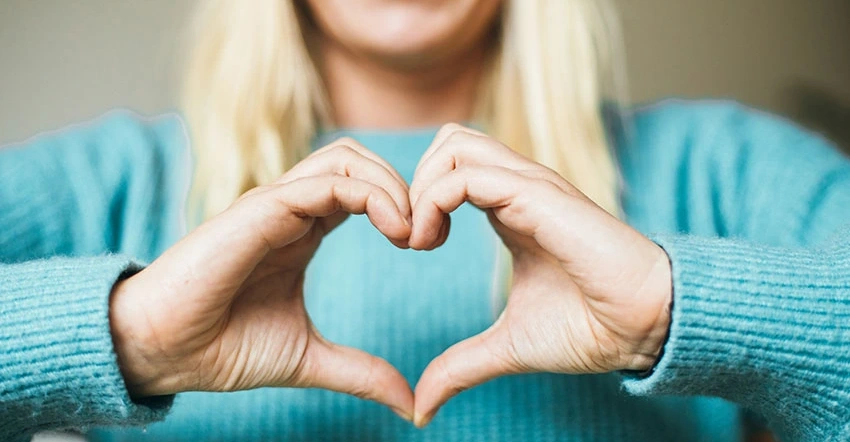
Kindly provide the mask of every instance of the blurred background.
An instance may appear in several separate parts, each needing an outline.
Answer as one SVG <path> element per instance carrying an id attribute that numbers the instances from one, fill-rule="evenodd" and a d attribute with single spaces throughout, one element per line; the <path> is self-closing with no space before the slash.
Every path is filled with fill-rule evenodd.
<path id="1" fill-rule="evenodd" d="M 636 103 L 669 96 L 731 98 L 793 118 L 828 135 L 848 148 L 850 143 L 850 0 L 615 0 L 620 9 L 627 52 L 631 96 Z M 68 123 L 84 120 L 114 107 L 127 107 L 145 113 L 158 113 L 177 107 L 183 27 L 195 0 L 0 0 L 0 144 L 25 138 L 43 130 L 58 128 Z"/>
<path id="2" fill-rule="evenodd" d="M 831 136 L 847 148 L 850 142 L 850 0 L 617 0 L 623 25 L 628 61 L 631 96 L 636 103 L 669 96 L 731 98 L 790 117 Z M 0 0 L 0 144 L 25 138 L 43 130 L 52 129 L 102 113 L 115 106 L 126 107 L 145 113 L 155 113 L 176 108 L 183 27 L 195 0 Z"/>

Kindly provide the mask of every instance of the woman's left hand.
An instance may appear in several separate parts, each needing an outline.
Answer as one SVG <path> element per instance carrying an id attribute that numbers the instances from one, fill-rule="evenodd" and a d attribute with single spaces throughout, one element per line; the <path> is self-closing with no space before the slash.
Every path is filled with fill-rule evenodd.
<path id="1" fill-rule="evenodd" d="M 443 127 L 419 164 L 409 193 L 413 211 L 413 230 L 408 244 L 415 249 L 437 248 L 448 236 L 449 214 L 466 201 L 486 211 L 492 224 L 513 256 L 513 274 L 511 290 L 503 313 L 489 329 L 450 347 L 427 366 L 415 390 L 415 425 L 424 427 L 444 403 L 457 393 L 503 375 L 538 372 L 569 373 L 600 373 L 618 370 L 648 370 L 658 358 L 668 331 L 672 289 L 670 265 L 666 253 L 653 242 L 599 207 L 554 171 L 528 159 L 483 134 L 457 125 Z"/>

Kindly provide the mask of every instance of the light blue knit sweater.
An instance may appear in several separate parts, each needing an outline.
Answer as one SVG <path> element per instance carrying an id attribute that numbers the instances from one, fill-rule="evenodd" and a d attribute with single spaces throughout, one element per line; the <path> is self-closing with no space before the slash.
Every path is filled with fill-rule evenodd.
<path id="1" fill-rule="evenodd" d="M 78 428 L 95 440 L 364 441 L 368 440 L 691 441 L 729 441 L 740 436 L 742 406 L 762 416 L 786 441 L 837 441 L 850 439 L 850 246 L 850 198 L 850 162 L 823 140 L 782 121 L 731 104 L 670 102 L 637 110 L 628 131 L 618 134 L 617 153 L 624 184 L 623 205 L 627 221 L 665 247 L 672 262 L 674 291 L 673 321 L 663 356 L 651 376 L 639 379 L 616 374 L 587 376 L 540 374 L 502 378 L 453 398 L 427 429 L 419 431 L 376 404 L 318 390 L 266 389 L 227 394 L 191 393 L 134 403 L 127 395 L 113 351 L 107 315 L 109 289 L 121 274 L 155 258 L 181 235 L 181 216 L 190 170 L 184 132 L 176 117 L 146 121 L 122 112 L 0 150 L 0 380 L 0 440 L 22 440 L 41 429 Z M 453 233 L 443 248 L 427 253 L 395 249 L 361 217 L 351 218 L 325 240 L 308 272 L 306 300 L 315 324 L 329 339 L 359 347 L 390 360 L 413 384 L 429 360 L 456 341 L 484 329 L 493 320 L 500 288 L 494 281 L 497 238 L 480 211 L 465 205 L 453 217 Z M 393 164 L 408 180 L 435 131 L 347 132 Z"/>

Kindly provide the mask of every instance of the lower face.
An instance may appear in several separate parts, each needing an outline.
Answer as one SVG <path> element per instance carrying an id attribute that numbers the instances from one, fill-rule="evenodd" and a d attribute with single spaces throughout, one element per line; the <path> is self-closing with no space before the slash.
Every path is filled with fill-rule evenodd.
<path id="1" fill-rule="evenodd" d="M 469 52 L 481 46 L 487 39 L 497 22 L 501 12 L 502 0 L 294 0 L 303 2 L 323 41 L 337 45 L 354 54 L 410 67 L 420 67 Z"/>

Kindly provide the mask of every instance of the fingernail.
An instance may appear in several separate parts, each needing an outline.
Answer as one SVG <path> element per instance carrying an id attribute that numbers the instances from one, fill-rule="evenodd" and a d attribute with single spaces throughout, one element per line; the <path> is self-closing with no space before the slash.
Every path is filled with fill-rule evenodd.
<path id="1" fill-rule="evenodd" d="M 400 409 L 394 407 L 390 407 L 391 410 L 400 417 L 406 421 L 411 422 L 413 422 L 413 418 L 409 415 L 411 414 L 405 412 Z"/>

